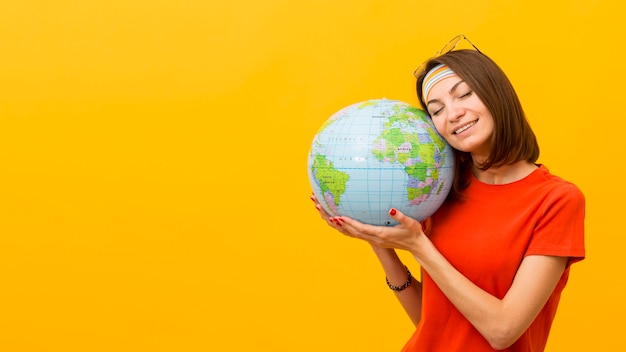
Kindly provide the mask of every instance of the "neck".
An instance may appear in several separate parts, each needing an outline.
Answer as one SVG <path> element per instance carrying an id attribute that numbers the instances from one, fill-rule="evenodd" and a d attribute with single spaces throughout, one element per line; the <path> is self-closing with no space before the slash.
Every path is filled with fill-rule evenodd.
<path id="1" fill-rule="evenodd" d="M 521 161 L 516 163 L 499 167 L 493 167 L 483 171 L 479 169 L 474 164 L 473 171 L 476 178 L 480 181 L 487 184 L 505 184 L 515 182 L 520 180 L 532 173 L 538 167 L 534 164 L 525 161 Z"/>

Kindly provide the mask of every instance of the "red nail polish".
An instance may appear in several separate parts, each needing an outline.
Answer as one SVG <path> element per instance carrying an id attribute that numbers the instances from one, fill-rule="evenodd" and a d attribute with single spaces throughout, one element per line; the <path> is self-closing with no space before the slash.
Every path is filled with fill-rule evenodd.
<path id="1" fill-rule="evenodd" d="M 395 208 L 392 208 L 389 212 L 390 215 L 392 216 L 396 215 L 396 211 L 397 212 Z"/>

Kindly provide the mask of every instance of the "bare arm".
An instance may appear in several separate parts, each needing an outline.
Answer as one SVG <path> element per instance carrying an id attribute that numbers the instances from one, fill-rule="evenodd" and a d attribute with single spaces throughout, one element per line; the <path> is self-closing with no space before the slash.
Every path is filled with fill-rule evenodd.
<path id="1" fill-rule="evenodd" d="M 408 276 L 405 267 L 393 249 L 383 248 L 372 245 L 372 246 L 382 266 L 390 285 L 399 286 L 406 282 Z M 417 325 L 421 318 L 422 286 L 420 281 L 414 277 L 408 287 L 401 291 L 395 293 L 397 298 L 414 325 Z"/>
<path id="2" fill-rule="evenodd" d="M 391 216 L 401 223 L 394 227 L 383 227 L 367 225 L 345 217 L 334 218 L 343 225 L 343 231 L 353 237 L 360 238 L 380 247 L 401 249 L 409 251 L 434 280 L 442 291 L 455 306 L 485 338 L 496 350 L 508 347 L 518 339 L 533 321 L 553 291 L 566 266 L 567 257 L 529 256 L 524 259 L 515 277 L 511 287 L 503 299 L 498 299 L 474 284 L 453 267 L 434 246 L 428 237 L 424 235 L 420 223 L 398 212 Z"/>
<path id="3" fill-rule="evenodd" d="M 455 269 L 449 263 L 432 245 L 426 236 L 422 236 L 422 240 L 429 243 L 423 243 L 413 254 L 437 284 L 442 291 L 455 306 L 487 340 L 494 349 L 503 349 L 514 343 L 526 330 L 536 317 L 549 298 L 564 271 L 567 261 L 566 257 L 528 256 L 522 261 L 511 287 L 503 299 L 498 299 L 475 285 Z"/>

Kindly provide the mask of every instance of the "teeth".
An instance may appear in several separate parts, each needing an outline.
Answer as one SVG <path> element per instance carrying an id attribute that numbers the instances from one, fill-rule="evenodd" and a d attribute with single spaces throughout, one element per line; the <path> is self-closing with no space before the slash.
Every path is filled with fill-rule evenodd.
<path id="1" fill-rule="evenodd" d="M 472 126 L 477 122 L 475 121 L 472 122 L 462 127 L 454 132 L 456 134 L 462 133 L 462 132 L 466 130 Z"/>

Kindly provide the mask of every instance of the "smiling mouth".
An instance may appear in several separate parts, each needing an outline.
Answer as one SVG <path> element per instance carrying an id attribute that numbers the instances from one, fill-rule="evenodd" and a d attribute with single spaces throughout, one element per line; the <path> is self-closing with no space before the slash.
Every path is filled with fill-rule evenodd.
<path id="1" fill-rule="evenodd" d="M 475 120 L 465 125 L 458 129 L 453 132 L 455 134 L 459 134 L 463 132 L 471 127 L 476 124 L 478 120 Z"/>

